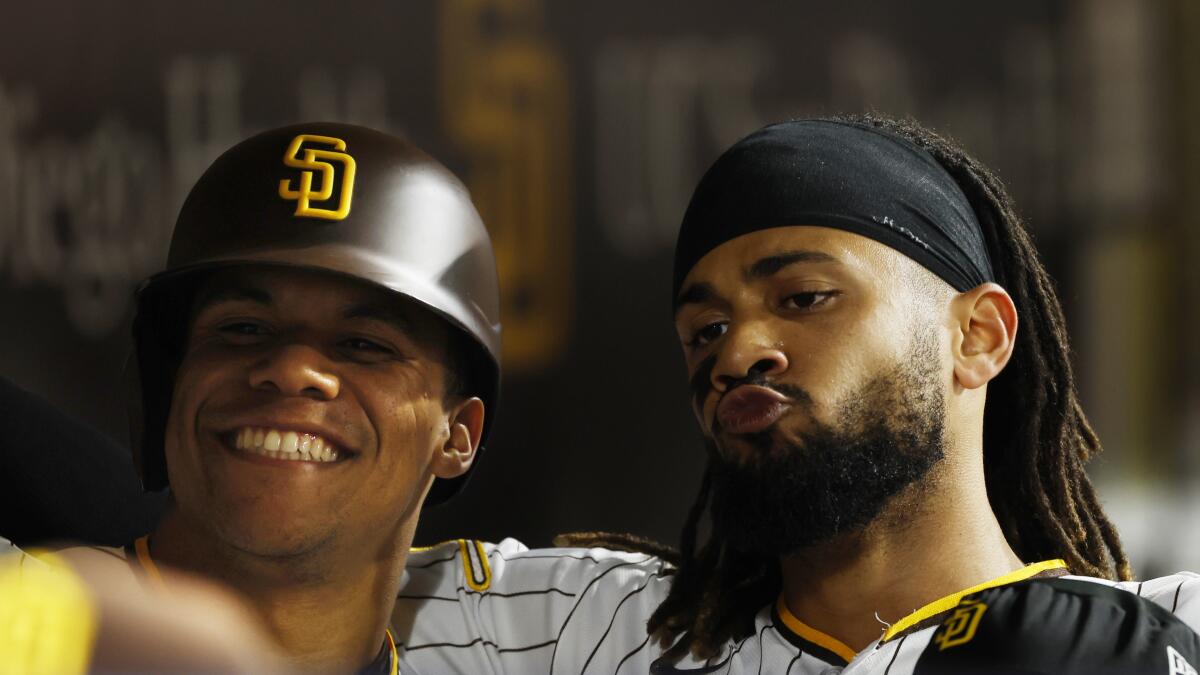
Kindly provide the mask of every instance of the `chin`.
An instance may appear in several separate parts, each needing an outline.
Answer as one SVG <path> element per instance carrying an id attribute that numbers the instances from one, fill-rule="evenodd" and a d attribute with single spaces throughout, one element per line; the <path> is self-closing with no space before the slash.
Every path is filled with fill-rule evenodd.
<path id="1" fill-rule="evenodd" d="M 767 456 L 778 456 L 784 452 L 803 446 L 792 435 L 785 432 L 776 424 L 757 432 L 735 435 L 722 433 L 714 441 L 721 457 L 728 461 L 735 462 L 740 465 L 750 465 Z"/>
<path id="2" fill-rule="evenodd" d="M 315 550 L 332 537 L 331 529 L 313 521 L 310 516 L 293 510 L 288 513 L 281 513 L 258 509 L 218 509 L 208 515 L 209 526 L 219 540 L 230 547 L 251 554 L 268 557 L 285 557 L 299 555 Z"/>
<path id="3" fill-rule="evenodd" d="M 253 555 L 270 558 L 293 557 L 308 554 L 318 549 L 329 537 L 313 532 L 303 532 L 288 528 L 278 523 L 226 523 L 217 528 L 218 535 L 223 542 L 233 548 Z"/>

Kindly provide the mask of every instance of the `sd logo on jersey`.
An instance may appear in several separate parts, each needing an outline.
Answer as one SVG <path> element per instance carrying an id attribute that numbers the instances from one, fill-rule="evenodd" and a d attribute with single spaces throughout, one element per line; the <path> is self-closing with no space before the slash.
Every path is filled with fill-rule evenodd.
<path id="1" fill-rule="evenodd" d="M 964 644 L 974 638 L 981 619 L 987 608 L 986 604 L 977 600 L 964 599 L 948 618 L 944 622 L 932 639 L 942 650 Z"/>
<path id="2" fill-rule="evenodd" d="M 292 139 L 283 157 L 283 162 L 286 166 L 301 169 L 298 189 L 292 189 L 292 179 L 281 179 L 279 186 L 279 197 L 298 202 L 294 215 L 332 220 L 343 220 L 350 213 L 356 167 L 355 159 L 345 152 L 346 144 L 344 140 L 332 137 L 310 134 L 301 134 Z M 322 202 L 332 199 L 337 171 L 331 162 L 337 162 L 342 168 L 341 183 L 336 208 L 322 208 L 311 206 L 311 202 Z M 306 143 L 328 146 L 333 149 L 303 147 Z M 318 189 L 313 189 L 314 174 L 319 173 Z"/>

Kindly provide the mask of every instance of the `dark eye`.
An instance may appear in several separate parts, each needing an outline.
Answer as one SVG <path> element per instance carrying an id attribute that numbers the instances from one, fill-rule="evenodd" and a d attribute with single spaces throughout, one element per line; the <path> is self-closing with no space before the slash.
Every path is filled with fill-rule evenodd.
<path id="1" fill-rule="evenodd" d="M 383 354 L 392 353 L 391 349 L 374 341 L 363 338 L 348 338 L 342 342 L 342 345 L 356 352 Z"/>
<path id="2" fill-rule="evenodd" d="M 813 309 L 825 303 L 838 293 L 835 291 L 815 291 L 789 295 L 784 301 L 784 305 L 788 307 L 803 310 Z"/>
<path id="3" fill-rule="evenodd" d="M 697 330 L 687 344 L 692 347 L 705 346 L 712 343 L 727 332 L 727 323 L 711 323 Z"/>
<path id="4" fill-rule="evenodd" d="M 221 325 L 217 330 L 224 334 L 238 336 L 249 336 L 262 335 L 267 332 L 265 326 L 258 323 L 247 321 L 236 321 Z"/>

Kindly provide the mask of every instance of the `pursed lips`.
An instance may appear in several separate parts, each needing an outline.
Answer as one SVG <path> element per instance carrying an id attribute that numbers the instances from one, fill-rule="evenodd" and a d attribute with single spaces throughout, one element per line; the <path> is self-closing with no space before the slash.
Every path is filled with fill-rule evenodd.
<path id="1" fill-rule="evenodd" d="M 747 434 L 759 432 L 773 425 L 787 410 L 791 405 L 791 400 L 786 396 L 773 389 L 764 386 L 747 384 L 738 386 L 724 393 L 718 401 L 714 415 L 715 424 L 719 429 L 732 434 Z"/>

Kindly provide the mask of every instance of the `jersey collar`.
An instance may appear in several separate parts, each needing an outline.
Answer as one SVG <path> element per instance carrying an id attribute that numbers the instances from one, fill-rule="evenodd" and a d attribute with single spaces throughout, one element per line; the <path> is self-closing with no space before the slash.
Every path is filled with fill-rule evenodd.
<path id="1" fill-rule="evenodd" d="M 1066 573 L 1066 563 L 1059 558 L 1030 564 L 1020 569 L 982 583 L 942 597 L 921 607 L 890 626 L 878 642 L 882 643 L 916 628 L 928 625 L 959 604 L 963 597 L 992 588 L 1022 581 L 1039 575 L 1056 576 Z M 783 626 L 809 650 L 837 657 L 845 664 L 853 660 L 856 655 L 855 650 L 836 638 L 806 624 L 791 613 L 781 593 L 776 603 L 775 612 Z"/>

